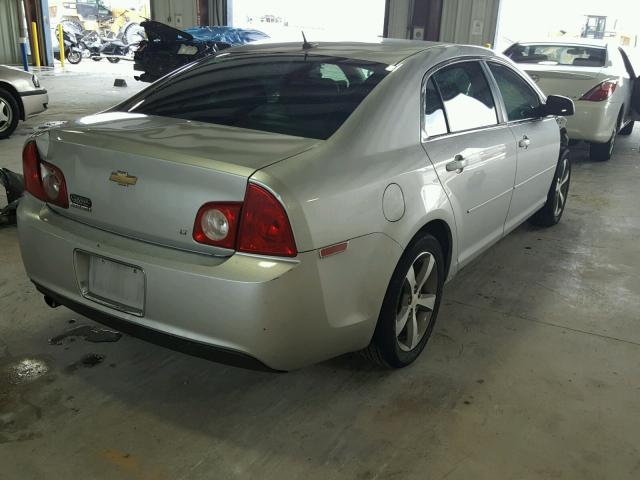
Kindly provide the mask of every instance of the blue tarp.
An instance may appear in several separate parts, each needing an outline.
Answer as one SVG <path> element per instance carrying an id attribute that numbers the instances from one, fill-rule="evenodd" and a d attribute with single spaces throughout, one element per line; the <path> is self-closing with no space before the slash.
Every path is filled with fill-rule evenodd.
<path id="1" fill-rule="evenodd" d="M 244 29 L 225 26 L 204 26 L 200 27 L 195 27 L 183 30 L 191 35 L 197 40 L 206 41 L 224 42 L 233 45 L 240 45 L 261 40 L 269 39 L 270 37 L 264 33 L 257 30 Z"/>

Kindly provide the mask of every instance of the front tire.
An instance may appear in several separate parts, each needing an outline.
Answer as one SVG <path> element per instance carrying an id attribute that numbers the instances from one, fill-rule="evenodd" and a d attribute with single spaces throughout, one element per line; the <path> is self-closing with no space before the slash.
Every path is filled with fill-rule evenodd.
<path id="1" fill-rule="evenodd" d="M 428 234 L 422 234 L 411 242 L 403 254 L 395 269 L 385 295 L 373 338 L 369 346 L 363 352 L 365 357 L 384 367 L 401 368 L 410 364 L 420 355 L 433 331 L 441 300 L 445 274 L 445 261 L 441 246 L 436 238 Z"/>
<path id="2" fill-rule="evenodd" d="M 110 63 L 115 64 L 119 62 L 120 60 L 120 58 L 107 57 L 107 59 Z"/>
<path id="3" fill-rule="evenodd" d="M 68 51 L 68 53 L 65 53 L 66 57 L 69 62 L 70 63 L 75 65 L 80 63 L 82 59 L 82 53 L 78 51 Z"/>
<path id="4" fill-rule="evenodd" d="M 564 150 L 559 159 L 550 189 L 548 193 L 547 200 L 544 206 L 529 219 L 530 223 L 537 226 L 548 227 L 555 225 L 560 221 L 565 208 L 569 190 L 571 175 L 571 163 L 568 157 L 568 150 Z"/>
<path id="5" fill-rule="evenodd" d="M 4 139 L 9 138 L 16 128 L 19 120 L 20 112 L 18 102 L 12 93 L 0 87 L 0 139 Z"/>

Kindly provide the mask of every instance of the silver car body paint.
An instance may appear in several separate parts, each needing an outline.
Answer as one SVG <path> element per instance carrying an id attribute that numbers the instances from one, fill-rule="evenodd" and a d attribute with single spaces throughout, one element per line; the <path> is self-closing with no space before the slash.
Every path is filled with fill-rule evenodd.
<path id="1" fill-rule="evenodd" d="M 18 100 L 23 107 L 24 115 L 23 120 L 32 116 L 45 110 L 49 100 L 47 92 L 43 88 L 34 86 L 33 79 L 34 74 L 16 68 L 0 65 L 0 88 L 4 84 L 6 89 L 7 85 L 18 94 Z"/>
<path id="2" fill-rule="evenodd" d="M 449 279 L 463 266 L 544 204 L 558 156 L 560 137 L 556 121 L 553 117 L 512 123 L 506 122 L 502 104 L 497 101 L 501 123 L 496 126 L 431 138 L 421 129 L 423 81 L 444 64 L 462 59 L 499 61 L 514 68 L 510 62 L 484 48 L 431 43 L 386 40 L 371 44 L 320 44 L 312 53 L 385 62 L 391 71 L 329 139 L 319 140 L 113 111 L 79 120 L 43 133 L 36 139 L 41 156 L 64 171 L 69 191 L 93 198 L 93 211 L 49 207 L 27 194 L 19 209 L 19 235 L 24 263 L 30 279 L 55 293 L 101 312 L 172 335 L 245 353 L 276 369 L 292 369 L 365 347 L 371 340 L 388 283 L 402 253 L 415 235 L 432 220 L 446 226 L 451 234 Z M 190 238 L 197 207 L 208 201 L 242 201 L 248 179 L 263 185 L 276 194 L 289 216 L 299 254 L 293 259 L 254 256 L 197 244 Z M 78 250 L 140 267 L 147 277 L 144 317 L 127 314 L 81 296 L 74 258 Z M 401 216 L 387 220 L 383 206 L 384 191 L 395 183 L 405 205 Z M 264 44 L 235 48 L 226 52 L 299 52 L 300 44 Z M 139 178 L 135 187 L 123 187 L 108 180 L 112 171 L 124 171 Z M 469 166 L 459 173 L 444 168 L 460 152 L 469 157 Z M 348 241 L 345 252 L 320 259 L 318 249 Z M 518 147 L 518 137 L 526 134 L 532 141 L 526 151 Z M 526 78 L 542 100 L 545 96 Z"/>

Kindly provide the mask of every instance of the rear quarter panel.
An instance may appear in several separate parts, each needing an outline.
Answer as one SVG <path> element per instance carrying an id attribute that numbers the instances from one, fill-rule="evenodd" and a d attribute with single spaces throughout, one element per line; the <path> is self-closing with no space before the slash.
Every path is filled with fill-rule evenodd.
<path id="1" fill-rule="evenodd" d="M 453 235 L 452 258 L 456 259 L 455 224 L 450 204 L 434 170 L 420 143 L 420 97 L 422 77 L 430 65 L 430 59 L 445 54 L 439 46 L 432 55 L 417 55 L 406 60 L 374 90 L 333 137 L 306 152 L 258 171 L 252 178 L 269 186 L 279 194 L 289 213 L 299 251 L 308 251 L 371 234 L 382 234 L 394 241 L 400 249 L 391 256 L 393 261 L 385 275 L 387 284 L 401 253 L 420 229 L 431 220 L 445 220 Z M 404 215 L 396 221 L 388 221 L 383 212 L 383 196 L 386 188 L 393 183 L 401 187 L 404 204 Z"/>

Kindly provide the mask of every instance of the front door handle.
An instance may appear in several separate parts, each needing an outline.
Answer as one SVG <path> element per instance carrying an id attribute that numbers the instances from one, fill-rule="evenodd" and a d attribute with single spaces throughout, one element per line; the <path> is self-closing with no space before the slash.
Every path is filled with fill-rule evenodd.
<path id="1" fill-rule="evenodd" d="M 528 149 L 529 146 L 531 142 L 528 136 L 526 135 L 525 135 L 520 139 L 518 144 L 520 148 Z"/>
<path id="2" fill-rule="evenodd" d="M 450 172 L 454 172 L 461 173 L 468 164 L 468 161 L 460 153 L 454 157 L 454 160 L 446 164 L 446 170 Z"/>

